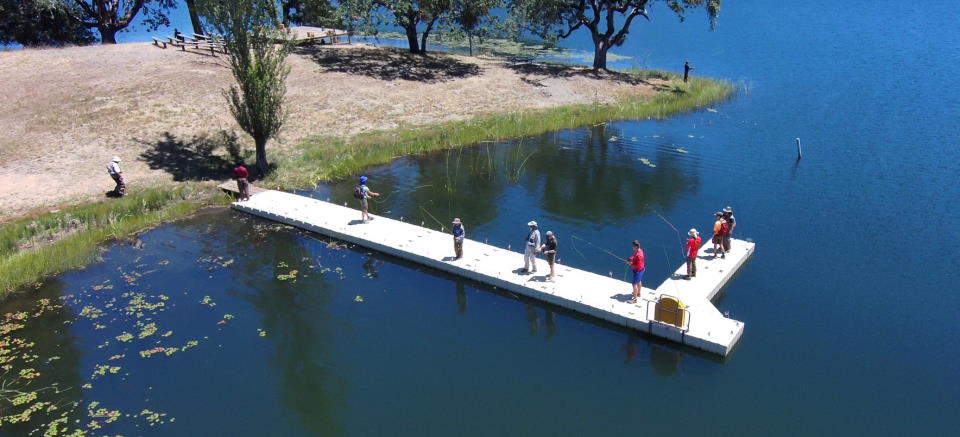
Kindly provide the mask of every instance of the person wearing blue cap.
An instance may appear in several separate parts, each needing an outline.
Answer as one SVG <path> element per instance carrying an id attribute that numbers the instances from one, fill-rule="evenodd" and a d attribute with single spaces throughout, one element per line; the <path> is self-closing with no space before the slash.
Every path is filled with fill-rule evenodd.
<path id="1" fill-rule="evenodd" d="M 360 176 L 359 181 L 359 185 L 355 188 L 354 197 L 359 200 L 361 208 L 361 221 L 366 222 L 373 219 L 371 218 L 368 212 L 368 199 L 372 197 L 377 197 L 380 193 L 372 192 L 366 185 L 368 178 L 365 176 Z"/>

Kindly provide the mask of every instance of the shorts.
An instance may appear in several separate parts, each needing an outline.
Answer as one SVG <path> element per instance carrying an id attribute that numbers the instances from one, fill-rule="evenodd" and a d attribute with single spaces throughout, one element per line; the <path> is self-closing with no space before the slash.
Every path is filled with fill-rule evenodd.
<path id="1" fill-rule="evenodd" d="M 633 271 L 633 275 L 632 284 L 637 284 L 641 282 L 645 271 L 645 269 L 643 270 L 637 271 Z"/>
<path id="2" fill-rule="evenodd" d="M 722 240 L 723 236 L 715 234 L 712 238 L 712 243 L 715 244 L 722 244 Z"/>
<path id="3" fill-rule="evenodd" d="M 550 254 L 548 254 L 546 255 L 546 259 L 549 265 L 553 266 L 555 262 L 556 254 L 554 253 Z"/>
<path id="4" fill-rule="evenodd" d="M 361 198 L 363 199 L 359 199 L 360 204 L 363 211 L 367 211 L 368 209 L 368 199 L 366 198 Z"/>

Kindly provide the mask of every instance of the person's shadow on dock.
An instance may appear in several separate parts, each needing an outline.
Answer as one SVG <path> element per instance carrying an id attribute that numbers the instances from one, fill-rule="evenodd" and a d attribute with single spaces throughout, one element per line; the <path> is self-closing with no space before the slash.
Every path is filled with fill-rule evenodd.
<path id="1" fill-rule="evenodd" d="M 362 220 L 358 219 L 355 219 L 348 222 L 348 225 L 354 225 L 362 224 L 366 223 Z"/>
<path id="2" fill-rule="evenodd" d="M 612 299 L 622 303 L 626 303 L 630 301 L 632 298 L 632 294 L 616 294 L 612 296 L 610 296 L 610 299 Z"/>

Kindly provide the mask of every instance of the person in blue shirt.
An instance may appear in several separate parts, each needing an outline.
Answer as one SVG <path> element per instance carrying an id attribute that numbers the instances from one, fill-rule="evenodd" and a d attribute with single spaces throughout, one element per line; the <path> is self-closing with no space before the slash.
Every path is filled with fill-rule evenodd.
<path id="1" fill-rule="evenodd" d="M 459 259 L 463 257 L 463 243 L 465 236 L 465 229 L 460 219 L 461 218 L 455 218 L 452 223 L 452 230 L 454 241 L 455 258 Z"/>
<path id="2" fill-rule="evenodd" d="M 359 199 L 362 214 L 361 215 L 361 221 L 365 223 L 373 218 L 368 214 L 368 199 L 372 197 L 377 197 L 380 193 L 373 192 L 365 185 L 368 179 L 366 176 L 360 176 L 359 180 L 360 184 L 356 187 L 354 195 L 355 198 Z"/>

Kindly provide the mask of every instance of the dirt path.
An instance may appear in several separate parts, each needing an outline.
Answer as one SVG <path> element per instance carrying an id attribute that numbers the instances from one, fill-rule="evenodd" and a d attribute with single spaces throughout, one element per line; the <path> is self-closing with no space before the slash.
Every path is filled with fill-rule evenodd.
<path id="1" fill-rule="evenodd" d="M 223 143 L 223 133 L 234 133 L 244 147 L 253 146 L 231 118 L 221 91 L 233 81 L 223 59 L 141 43 L 42 50 L 0 51 L 0 126 L 5 134 L 0 139 L 0 222 L 32 210 L 103 197 L 114 186 L 104 167 L 112 156 L 121 155 L 127 180 L 134 187 L 170 181 L 226 178 L 220 169 L 226 163 L 213 148 Z M 300 49 L 288 59 L 292 70 L 287 82 L 290 119 L 278 141 L 270 144 L 267 151 L 290 147 L 309 135 L 345 136 L 359 132 L 466 118 L 482 114 L 577 103 L 609 102 L 623 95 L 653 92 L 650 86 L 629 81 L 595 77 L 580 69 L 551 70 L 523 65 L 507 65 L 503 60 L 458 56 L 434 55 L 427 58 L 411 57 L 398 50 L 356 45 Z"/>

